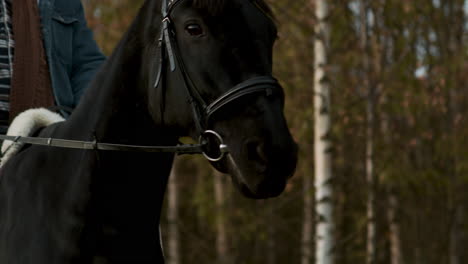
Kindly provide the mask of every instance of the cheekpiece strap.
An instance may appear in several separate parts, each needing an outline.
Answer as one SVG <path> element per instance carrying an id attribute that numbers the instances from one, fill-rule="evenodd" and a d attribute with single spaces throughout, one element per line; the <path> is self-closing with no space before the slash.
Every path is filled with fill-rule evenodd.
<path id="1" fill-rule="evenodd" d="M 162 2 L 162 6 L 161 10 L 163 18 L 162 23 L 162 38 L 164 42 L 169 60 L 170 66 L 171 71 L 174 72 L 176 67 L 173 50 L 173 47 L 171 39 L 170 30 L 171 19 L 170 18 L 170 9 L 169 4 L 172 4 L 173 1 L 170 1 L 168 5 L 167 0 L 163 0 Z"/>

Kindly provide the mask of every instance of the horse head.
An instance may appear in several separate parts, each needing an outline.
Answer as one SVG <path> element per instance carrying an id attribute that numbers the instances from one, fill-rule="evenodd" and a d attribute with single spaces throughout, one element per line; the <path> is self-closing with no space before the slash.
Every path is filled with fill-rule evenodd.
<path id="1" fill-rule="evenodd" d="M 145 48 L 144 60 L 148 66 L 146 80 L 148 91 L 148 107 L 154 122 L 163 123 L 179 136 L 189 135 L 194 138 L 201 138 L 207 144 L 206 153 L 214 167 L 220 171 L 232 175 L 233 181 L 244 195 L 253 198 L 265 198 L 277 196 L 284 190 L 287 181 L 293 174 L 297 160 L 297 146 L 290 133 L 283 113 L 284 103 L 284 94 L 281 86 L 272 76 L 272 55 L 273 45 L 277 36 L 277 30 L 270 10 L 262 0 L 179 0 L 169 1 L 163 0 L 157 15 L 153 15 L 149 27 L 154 34 L 152 44 Z M 224 149 L 219 148 L 220 143 L 226 145 L 228 153 L 223 153 Z"/>

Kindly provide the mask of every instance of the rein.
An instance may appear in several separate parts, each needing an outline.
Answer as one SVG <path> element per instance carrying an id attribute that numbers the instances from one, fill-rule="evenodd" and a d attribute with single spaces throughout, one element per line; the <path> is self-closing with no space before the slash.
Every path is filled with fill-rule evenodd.
<path id="1" fill-rule="evenodd" d="M 0 135 L 0 139 L 3 140 L 13 141 L 15 143 L 21 143 L 35 145 L 64 148 L 73 149 L 96 150 L 111 151 L 147 152 L 148 153 L 166 153 L 189 154 L 203 154 L 209 161 L 219 161 L 220 157 L 212 157 L 207 153 L 209 137 L 213 138 L 218 143 L 219 151 L 223 157 L 228 151 L 227 145 L 225 145 L 220 135 L 213 131 L 207 129 L 199 139 L 199 144 L 182 144 L 174 146 L 147 146 L 135 145 L 117 144 L 103 143 L 95 141 L 85 141 L 69 140 L 53 138 L 31 137 Z"/>

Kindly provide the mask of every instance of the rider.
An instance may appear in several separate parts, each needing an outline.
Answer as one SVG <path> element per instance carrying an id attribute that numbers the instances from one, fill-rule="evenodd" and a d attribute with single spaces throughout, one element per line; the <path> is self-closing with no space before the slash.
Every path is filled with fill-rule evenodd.
<path id="1" fill-rule="evenodd" d="M 93 38 L 92 32 L 87 26 L 82 5 L 80 0 L 0 0 L 0 133 L 5 134 L 8 124 L 17 114 L 29 108 L 57 106 L 61 109 L 72 109 L 76 106 L 96 71 L 105 59 Z M 63 115 L 68 116 L 66 112 L 62 111 Z"/>

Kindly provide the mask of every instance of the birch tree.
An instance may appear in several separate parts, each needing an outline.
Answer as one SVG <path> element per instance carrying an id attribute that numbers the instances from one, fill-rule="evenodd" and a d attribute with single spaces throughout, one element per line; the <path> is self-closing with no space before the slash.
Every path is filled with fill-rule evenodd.
<path id="1" fill-rule="evenodd" d="M 314 67 L 315 71 L 314 80 L 314 124 L 315 182 L 316 214 L 318 218 L 316 224 L 316 262 L 319 264 L 329 264 L 334 263 L 334 255 L 333 250 L 335 245 L 334 232 L 333 205 L 333 199 L 331 157 L 331 145 L 330 136 L 331 128 L 330 105 L 330 88 L 327 76 L 327 68 L 328 64 L 327 55 L 329 35 L 328 14 L 329 16 L 328 1 L 324 0 L 315 0 L 315 14 L 316 18 L 314 48 Z"/>
<path id="2" fill-rule="evenodd" d="M 301 260 L 301 264 L 311 264 L 313 260 L 312 242 L 313 216 L 313 202 L 312 183 L 312 179 L 306 175 L 304 175 L 303 191 L 304 193 L 303 198 L 304 202 L 303 213 L 302 239 Z"/>
<path id="3" fill-rule="evenodd" d="M 226 201 L 225 188 L 226 190 L 225 181 L 225 177 L 229 177 L 216 171 L 213 176 L 214 184 L 214 188 L 216 208 L 216 246 L 218 262 L 221 263 L 231 263 L 231 258 L 229 254 L 228 237 L 226 225 Z"/>
<path id="4" fill-rule="evenodd" d="M 374 91 L 370 79 L 370 61 L 369 36 L 368 0 L 360 0 L 360 34 L 361 50 L 363 55 L 362 70 L 362 83 L 366 101 L 366 150 L 365 161 L 367 190 L 367 225 L 366 264 L 374 264 L 375 260 L 376 250 L 375 246 L 376 242 L 375 205 L 375 187 L 374 164 L 374 144 L 373 140 L 374 112 Z"/>
<path id="5" fill-rule="evenodd" d="M 181 264 L 180 255 L 180 244 L 178 224 L 178 209 L 179 199 L 177 183 L 178 177 L 178 172 L 177 167 L 178 165 L 177 158 L 175 162 L 169 178 L 167 190 L 167 198 L 168 202 L 167 207 L 167 245 L 167 264 Z"/>

